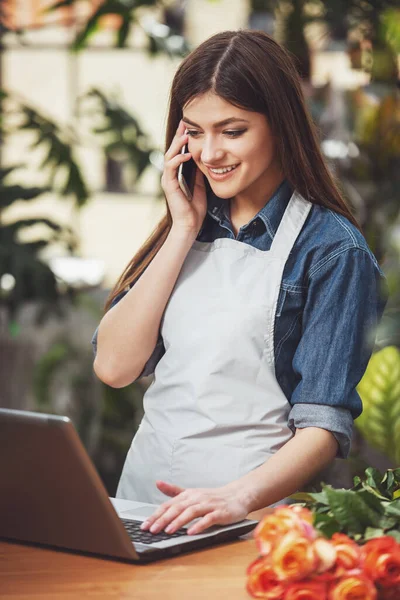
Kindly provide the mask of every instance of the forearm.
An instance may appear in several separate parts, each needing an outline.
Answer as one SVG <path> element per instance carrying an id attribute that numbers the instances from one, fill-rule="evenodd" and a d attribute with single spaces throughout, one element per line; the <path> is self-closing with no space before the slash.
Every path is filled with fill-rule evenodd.
<path id="1" fill-rule="evenodd" d="M 124 387 L 136 379 L 156 346 L 162 316 L 187 254 L 191 247 L 195 238 L 192 234 L 183 233 L 172 228 L 166 240 L 146 270 L 126 295 L 109 311 L 104 316 L 99 325 L 97 343 L 97 353 L 94 365 L 94 370 L 100 379 L 115 387 Z"/>
<path id="2" fill-rule="evenodd" d="M 314 427 L 308 427 L 304 429 L 297 429 L 295 436 L 262 465 L 231 484 L 234 491 L 243 495 L 248 507 L 248 512 L 252 512 L 266 507 L 282 499 L 295 492 L 309 481 L 335 458 L 338 446 L 336 439 L 329 431 Z"/>

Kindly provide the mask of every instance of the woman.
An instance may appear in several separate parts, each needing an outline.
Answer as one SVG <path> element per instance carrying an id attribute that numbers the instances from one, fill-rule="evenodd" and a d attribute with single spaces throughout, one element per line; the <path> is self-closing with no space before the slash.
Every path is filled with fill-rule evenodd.
<path id="1" fill-rule="evenodd" d="M 171 533 L 195 518 L 188 534 L 199 533 L 213 524 L 227 524 L 243 519 L 248 513 L 275 503 L 301 487 L 336 457 L 348 456 L 353 420 L 363 410 L 355 388 L 365 371 L 372 349 L 371 336 L 386 304 L 380 290 L 384 276 L 324 163 L 291 57 L 272 38 L 258 31 L 241 30 L 218 33 L 203 43 L 182 62 L 175 76 L 171 93 L 162 184 L 167 203 L 167 214 L 124 271 L 108 300 L 105 314 L 93 339 L 96 354 L 94 369 L 99 378 L 113 387 L 122 387 L 154 371 L 155 377 L 144 398 L 144 416 L 126 459 L 116 497 L 162 504 L 143 527 Z M 176 177 L 179 165 L 192 157 L 197 166 L 193 199 L 190 203 L 181 190 Z M 180 153 L 187 142 L 189 153 Z"/>

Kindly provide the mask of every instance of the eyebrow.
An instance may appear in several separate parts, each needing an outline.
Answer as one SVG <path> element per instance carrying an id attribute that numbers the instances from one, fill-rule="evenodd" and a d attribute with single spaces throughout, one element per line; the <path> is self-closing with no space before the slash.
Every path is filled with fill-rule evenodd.
<path id="1" fill-rule="evenodd" d="M 235 122 L 244 122 L 249 123 L 249 121 L 245 119 L 232 117 L 231 118 L 225 119 L 214 124 L 213 126 L 214 128 L 218 128 Z M 183 115 L 182 120 L 191 125 L 200 129 L 201 128 L 200 126 L 184 116 Z"/>

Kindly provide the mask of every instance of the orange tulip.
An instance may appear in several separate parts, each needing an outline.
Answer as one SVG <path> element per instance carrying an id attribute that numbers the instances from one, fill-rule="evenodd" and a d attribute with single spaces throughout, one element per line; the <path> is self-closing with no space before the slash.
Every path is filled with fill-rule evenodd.
<path id="1" fill-rule="evenodd" d="M 345 534 L 336 533 L 331 537 L 331 542 L 336 551 L 336 559 L 334 571 L 334 576 L 339 577 L 346 574 L 349 570 L 360 569 L 362 564 L 362 555 L 361 548 Z"/>
<path id="2" fill-rule="evenodd" d="M 247 570 L 247 581 L 246 588 L 249 594 L 255 598 L 262 598 L 268 600 L 283 600 L 285 588 L 284 584 L 278 580 L 269 560 L 264 557 L 258 558 L 250 564 Z"/>
<path id="3" fill-rule="evenodd" d="M 328 598 L 331 600 L 377 600 L 377 591 L 371 580 L 362 575 L 351 575 L 353 576 L 344 577 L 330 587 Z"/>
<path id="4" fill-rule="evenodd" d="M 287 589 L 283 600 L 325 600 L 327 597 L 327 584 L 316 580 L 305 580 L 300 582 L 290 584 Z"/>
<path id="5" fill-rule="evenodd" d="M 384 536 L 371 540 L 362 547 L 362 552 L 365 557 L 364 569 L 367 576 L 382 587 L 390 589 L 400 587 L 400 545 L 391 536 Z"/>
<path id="6" fill-rule="evenodd" d="M 278 579 L 285 581 L 298 581 L 312 574 L 316 569 L 319 563 L 319 559 L 312 544 L 308 538 L 300 536 L 296 531 L 286 534 L 275 547 L 271 555 L 271 562 Z"/>
<path id="7" fill-rule="evenodd" d="M 311 511 L 302 507 L 296 505 L 290 506 L 283 505 L 275 509 L 273 513 L 264 517 L 259 523 L 253 532 L 257 547 L 261 555 L 265 556 L 269 554 L 277 541 L 290 531 L 295 531 L 311 540 L 316 538 L 316 532 L 312 526 L 313 518 Z"/>

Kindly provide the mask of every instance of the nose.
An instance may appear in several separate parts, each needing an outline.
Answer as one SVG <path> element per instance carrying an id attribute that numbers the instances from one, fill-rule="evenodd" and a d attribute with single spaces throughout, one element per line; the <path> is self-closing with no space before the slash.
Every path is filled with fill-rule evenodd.
<path id="1" fill-rule="evenodd" d="M 218 163 L 221 159 L 223 157 L 224 153 L 223 149 L 219 146 L 218 141 L 214 139 L 210 136 L 204 140 L 204 141 L 201 153 L 201 162 L 208 164 L 214 164 Z"/>

